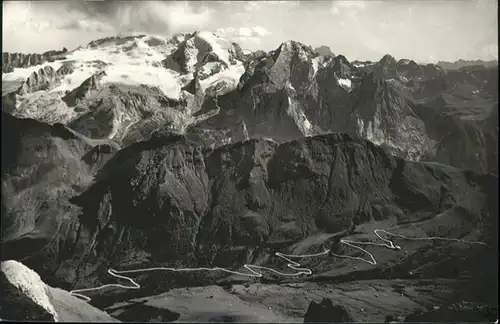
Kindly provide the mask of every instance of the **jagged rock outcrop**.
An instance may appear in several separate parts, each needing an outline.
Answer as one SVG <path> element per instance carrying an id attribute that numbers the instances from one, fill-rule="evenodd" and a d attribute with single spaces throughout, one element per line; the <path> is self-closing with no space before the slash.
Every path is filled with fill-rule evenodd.
<path id="1" fill-rule="evenodd" d="M 414 81 L 431 80 L 431 79 L 445 75 L 445 71 L 441 67 L 432 64 L 420 65 L 414 61 L 409 59 L 401 59 L 398 61 L 393 57 L 387 53 L 382 59 L 375 63 L 369 62 L 356 62 L 356 66 L 363 72 L 368 74 L 373 73 L 377 78 L 384 79 L 396 79 L 405 83 Z"/>
<path id="2" fill-rule="evenodd" d="M 386 54 L 374 65 L 373 66 L 373 72 L 374 72 L 376 76 L 385 77 L 390 77 L 388 78 L 395 76 L 397 72 L 397 62 L 394 57 L 388 54 Z"/>
<path id="3" fill-rule="evenodd" d="M 99 90 L 101 79 L 106 76 L 106 71 L 100 71 L 87 79 L 79 86 L 71 91 L 61 98 L 69 106 L 73 106 L 77 105 L 79 101 L 83 100 L 94 92 Z"/>
<path id="4" fill-rule="evenodd" d="M 115 36 L 105 37 L 95 40 L 92 41 L 87 44 L 86 47 L 94 49 L 107 44 L 112 44 L 121 45 L 133 40 L 137 39 L 141 39 L 147 36 L 143 34 L 142 35 L 126 36 Z"/>
<path id="5" fill-rule="evenodd" d="M 45 66 L 47 67 L 42 68 L 37 71 L 33 72 L 22 84 L 18 89 L 16 93 L 20 95 L 25 95 L 29 93 L 39 91 L 48 90 L 56 85 L 59 80 L 61 75 L 50 66 Z"/>
<path id="6" fill-rule="evenodd" d="M 196 100 L 195 96 L 179 100 L 174 100 L 167 97 L 162 91 L 155 87 L 118 85 L 110 84 L 98 88 L 99 92 L 81 106 L 91 106 L 82 115 L 71 122 L 69 126 L 82 134 L 91 138 L 109 138 L 128 145 L 149 138 L 152 132 L 160 128 L 169 130 L 173 132 L 181 132 L 189 120 L 189 115 L 182 113 L 193 104 L 190 100 Z M 91 91 L 96 82 L 89 82 L 89 87 L 73 92 L 82 98 L 86 96 L 84 91 Z"/>
<path id="7" fill-rule="evenodd" d="M 21 83 L 21 85 L 14 91 L 3 95 L 4 99 L 13 103 L 7 102 L 6 103 L 7 106 L 15 105 L 16 95 L 25 96 L 31 93 L 39 91 L 46 91 L 50 90 L 60 84 L 61 79 L 66 75 L 71 74 L 73 70 L 70 65 L 64 64 L 56 71 L 52 66 L 45 66 L 31 73 L 27 79 Z M 5 106 L 1 108 L 5 111 Z"/>
<path id="8" fill-rule="evenodd" d="M 74 69 L 71 64 L 64 64 L 57 70 L 57 74 L 60 76 L 64 76 L 72 74 L 74 71 Z"/>
<path id="9" fill-rule="evenodd" d="M 51 322 L 88 321 L 120 322 L 106 313 L 91 306 L 85 302 L 71 295 L 66 291 L 46 285 L 37 273 L 16 261 L 10 260 L 1 262 L 0 281 L 0 285 L 2 288 L 2 294 L 0 298 L 0 319 L 11 321 L 47 321 Z"/>
<path id="10" fill-rule="evenodd" d="M 331 299 L 325 298 L 319 303 L 312 301 L 310 304 L 304 317 L 304 323 L 341 323 L 356 322 L 351 315 L 348 308 L 338 305 L 333 305 Z"/>
<path id="11" fill-rule="evenodd" d="M 423 70 L 421 67 L 422 78 L 427 80 L 445 75 L 445 71 L 440 67 L 436 65 L 432 64 L 427 64 L 423 66 Z"/>
<path id="12" fill-rule="evenodd" d="M 2 54 L 2 73 L 8 73 L 12 72 L 16 68 L 25 68 L 42 64 L 47 62 L 64 59 L 64 56 L 67 52 L 66 48 L 61 51 L 54 50 L 39 54 L 12 53 L 4 52 Z"/>
<path id="13" fill-rule="evenodd" d="M 235 43 L 231 43 L 212 34 L 207 32 L 196 32 L 188 36 L 184 41 L 179 43 L 177 49 L 165 59 L 162 63 L 164 67 L 185 74 L 197 72 L 198 76 L 201 80 L 205 79 L 228 68 L 232 65 L 236 64 L 244 59 L 241 48 Z"/>
<path id="14" fill-rule="evenodd" d="M 357 69 L 348 61 L 346 57 L 342 55 L 337 55 L 334 59 L 330 61 L 332 65 L 332 69 L 336 76 L 340 79 L 345 80 L 349 80 L 347 84 L 343 84 L 349 88 L 346 90 L 350 90 L 351 79 L 356 76 L 355 75 L 357 71 Z"/>
<path id="15" fill-rule="evenodd" d="M 15 90 L 7 93 L 2 96 L 2 111 L 23 117 L 24 114 L 28 112 L 33 117 L 37 117 L 45 121 L 49 121 L 51 118 L 40 118 L 41 116 L 50 115 L 43 99 L 35 100 L 34 102 L 29 100 L 25 102 L 19 101 L 19 98 L 29 98 L 30 94 L 40 91 L 48 91 L 60 85 L 62 79 L 67 75 L 73 73 L 73 68 L 68 64 L 64 64 L 56 71 L 52 66 L 45 66 L 31 73 L 27 79 L 22 82 Z M 57 121 L 60 118 L 64 119 L 64 117 L 56 115 L 52 118 Z M 40 107 L 44 109 L 39 109 Z"/>
<path id="16" fill-rule="evenodd" d="M 412 60 L 402 59 L 397 62 L 396 67 L 397 71 L 401 73 L 401 76 L 408 80 L 409 79 L 416 78 L 420 77 L 422 73 L 421 71 L 421 67 L 414 61 Z"/>

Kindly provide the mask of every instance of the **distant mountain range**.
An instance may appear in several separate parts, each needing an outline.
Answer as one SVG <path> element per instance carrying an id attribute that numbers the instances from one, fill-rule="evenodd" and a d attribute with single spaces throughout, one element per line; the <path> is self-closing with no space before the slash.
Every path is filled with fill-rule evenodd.
<path id="1" fill-rule="evenodd" d="M 440 61 L 436 64 L 446 70 L 457 70 L 464 67 L 480 66 L 489 67 L 498 67 L 498 60 L 483 61 L 481 60 L 464 60 L 460 59 L 454 62 L 452 62 Z"/>

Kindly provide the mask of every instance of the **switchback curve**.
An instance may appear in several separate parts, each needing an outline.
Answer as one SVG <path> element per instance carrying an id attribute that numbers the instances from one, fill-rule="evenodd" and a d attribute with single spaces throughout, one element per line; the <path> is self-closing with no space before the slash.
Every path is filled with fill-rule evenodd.
<path id="1" fill-rule="evenodd" d="M 302 275 L 310 275 L 313 273 L 311 269 L 301 267 L 300 263 L 291 260 L 291 258 L 309 258 L 331 254 L 333 256 L 340 258 L 346 258 L 363 261 L 373 265 L 378 265 L 374 255 L 358 245 L 369 245 L 385 247 L 394 250 L 399 250 L 402 248 L 389 239 L 381 237 L 379 233 L 384 233 L 389 236 L 401 238 L 407 240 L 435 240 L 450 241 L 467 244 L 476 244 L 483 245 L 491 249 L 494 249 L 484 242 L 476 241 L 468 241 L 454 238 L 432 237 L 423 237 L 419 238 L 409 237 L 399 234 L 395 234 L 383 229 L 375 229 L 373 231 L 377 238 L 383 241 L 383 243 L 367 242 L 363 242 L 341 239 L 339 242 L 365 253 L 370 258 L 356 257 L 332 253 L 330 249 L 326 249 L 322 252 L 313 254 L 293 255 L 276 252 L 275 255 L 287 261 L 287 267 L 297 272 L 293 273 L 284 273 L 271 268 L 262 266 L 247 264 L 243 266 L 249 272 L 240 272 L 219 267 L 209 268 L 204 267 L 196 268 L 179 268 L 157 267 L 128 270 L 122 270 L 108 269 L 108 273 L 115 278 L 122 279 L 128 281 L 131 285 L 113 284 L 107 284 L 96 287 L 72 290 L 70 294 L 88 302 L 92 299 L 81 293 L 99 290 L 112 287 L 127 289 L 141 289 L 140 285 L 130 277 L 124 275 L 144 272 L 159 271 L 183 272 L 204 271 L 221 271 L 231 274 L 252 277 L 262 277 L 263 275 L 259 269 L 271 272 L 282 276 L 286 276 L 290 277 Z"/>

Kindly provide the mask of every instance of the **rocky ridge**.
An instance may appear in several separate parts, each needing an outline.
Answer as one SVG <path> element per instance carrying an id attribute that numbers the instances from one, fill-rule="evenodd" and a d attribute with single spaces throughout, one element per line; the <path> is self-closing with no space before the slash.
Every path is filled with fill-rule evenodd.
<path id="1" fill-rule="evenodd" d="M 64 54 L 67 53 L 67 49 L 64 48 L 62 51 L 53 50 L 40 54 L 31 53 L 33 54 L 2 52 L 2 73 L 6 73 L 13 72 L 17 68 L 26 68 L 42 64 L 48 62 L 64 59 Z"/>
<path id="2" fill-rule="evenodd" d="M 460 59 L 454 62 L 452 62 L 440 61 L 436 64 L 446 70 L 457 70 L 465 67 L 469 67 L 473 66 L 476 67 L 480 66 L 487 67 L 497 67 L 498 69 L 498 60 L 482 61 L 484 60 L 466 60 Z"/>
<path id="3" fill-rule="evenodd" d="M 188 129 L 188 137 L 211 147 L 241 140 L 244 124 L 250 138 L 268 138 L 281 142 L 301 137 L 340 131 L 362 136 L 385 147 L 393 154 L 412 160 L 428 159 L 457 166 L 496 172 L 496 163 L 485 164 L 497 150 L 495 145 L 485 144 L 486 135 L 479 122 L 485 119 L 485 115 L 477 115 L 473 109 L 463 107 L 462 90 L 454 86 L 436 90 L 438 96 L 444 96 L 447 100 L 436 106 L 436 94 L 427 93 L 427 89 L 436 89 L 436 80 L 448 82 L 457 78 L 453 74 L 447 75 L 437 67 L 416 65 L 413 61 L 396 61 L 388 55 L 379 62 L 368 67 L 357 67 L 351 64 L 341 55 L 334 58 L 314 55 L 296 43 L 281 46 L 278 50 L 247 64 L 247 69 L 241 80 L 237 90 L 204 102 L 201 111 L 217 111 L 217 114 Z M 481 90 L 466 90 L 480 92 L 492 104 L 470 97 L 470 105 L 477 105 L 477 111 L 488 114 L 495 109 L 494 104 L 497 98 L 492 89 L 486 87 L 495 87 L 497 71 L 490 71 L 477 78 L 474 87 Z M 444 158 L 458 152 L 465 152 L 465 158 Z M 449 132 L 450 128 L 455 130 L 452 137 Z"/>

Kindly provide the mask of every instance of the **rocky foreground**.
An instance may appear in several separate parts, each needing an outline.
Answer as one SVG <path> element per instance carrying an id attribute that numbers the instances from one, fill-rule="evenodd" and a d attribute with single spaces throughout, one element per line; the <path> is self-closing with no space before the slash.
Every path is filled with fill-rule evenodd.
<path id="1" fill-rule="evenodd" d="M 79 322 L 119 322 L 106 313 L 93 307 L 79 299 L 71 295 L 67 291 L 57 288 L 51 287 L 45 284 L 37 273 L 16 261 L 10 260 L 1 262 L 0 283 L 2 293 L 0 307 L 0 318 L 4 321 L 36 321 Z"/>

